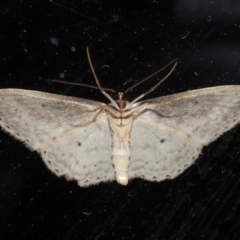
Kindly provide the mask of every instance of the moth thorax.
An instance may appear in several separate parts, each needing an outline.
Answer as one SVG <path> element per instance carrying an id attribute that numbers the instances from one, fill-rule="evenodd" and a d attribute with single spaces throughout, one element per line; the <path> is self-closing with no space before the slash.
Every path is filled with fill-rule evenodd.
<path id="1" fill-rule="evenodd" d="M 112 130 L 118 137 L 119 139 L 123 140 L 127 138 L 128 137 L 131 130 L 133 121 L 133 117 L 123 118 L 115 118 L 109 115 L 109 123 Z"/>

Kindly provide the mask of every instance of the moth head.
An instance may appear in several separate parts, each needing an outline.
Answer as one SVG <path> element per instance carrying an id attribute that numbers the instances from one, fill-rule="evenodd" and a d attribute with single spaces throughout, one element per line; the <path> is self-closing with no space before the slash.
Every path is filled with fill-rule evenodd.
<path id="1" fill-rule="evenodd" d="M 123 111 L 129 103 L 128 101 L 124 100 L 124 94 L 123 92 L 118 92 L 118 94 L 117 92 L 118 96 L 119 97 L 113 98 L 118 100 L 113 100 L 115 104 L 112 103 L 112 102 L 107 105 L 111 106 L 114 109 L 120 111 L 122 110 Z M 117 109 L 116 107 L 117 104 Z"/>

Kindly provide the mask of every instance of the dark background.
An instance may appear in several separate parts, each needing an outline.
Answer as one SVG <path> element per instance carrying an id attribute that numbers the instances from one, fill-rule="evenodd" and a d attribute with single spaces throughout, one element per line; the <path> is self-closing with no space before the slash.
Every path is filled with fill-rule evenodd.
<path id="1" fill-rule="evenodd" d="M 194 89 L 219 85 L 240 84 L 240 1 L 196 1 L 188 0 L 164 1 L 160 0 L 146 1 L 113 0 L 103 1 L 58 0 L 59 6 L 48 0 L 28 1 L 7 1 L 0 3 L 0 88 L 21 88 L 74 96 L 107 102 L 106 98 L 97 90 L 51 82 L 50 79 L 57 79 L 95 84 L 86 57 L 86 46 L 90 47 L 91 55 L 95 68 L 103 86 L 113 88 L 120 91 L 154 72 L 175 58 L 180 59 L 177 68 L 169 79 L 154 92 L 150 94 L 148 98 Z M 236 127 L 205 148 L 196 163 L 175 179 L 156 183 L 135 179 L 125 187 L 113 182 L 85 188 L 78 187 L 76 183 L 66 181 L 53 175 L 46 167 L 38 154 L 30 151 L 21 143 L 2 131 L 0 133 L 0 239 L 89 239 L 144 239 L 149 240 L 212 239 L 240 239 L 240 181 L 240 129 Z M 128 96 L 133 99 L 150 88 L 163 73 L 132 91 Z"/>

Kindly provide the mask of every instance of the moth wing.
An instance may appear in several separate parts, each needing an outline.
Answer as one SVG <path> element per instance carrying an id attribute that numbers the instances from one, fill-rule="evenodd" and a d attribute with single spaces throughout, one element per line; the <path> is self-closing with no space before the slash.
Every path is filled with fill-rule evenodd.
<path id="1" fill-rule="evenodd" d="M 201 152 L 202 146 L 194 137 L 183 132 L 177 129 L 162 123 L 145 119 L 140 116 L 134 123 L 132 128 L 130 140 L 131 146 L 129 172 L 129 178 L 134 178 L 138 177 L 152 181 L 160 181 L 167 179 L 174 178 L 180 174 L 190 165 L 191 165 Z"/>
<path id="2" fill-rule="evenodd" d="M 129 170 L 129 178 L 139 177 L 151 180 L 161 181 L 167 178 L 174 178 L 183 172 L 186 168 L 192 164 L 199 155 L 203 146 L 208 144 L 233 127 L 240 122 L 240 86 L 221 86 L 217 87 L 207 88 L 162 97 L 141 102 L 138 112 L 135 113 L 135 119 L 130 138 L 131 148 L 131 152 Z"/>
<path id="3" fill-rule="evenodd" d="M 73 179 L 78 181 L 79 185 L 84 186 L 114 179 L 114 171 L 111 160 L 111 136 L 106 113 L 101 111 L 105 104 L 98 102 L 83 99 L 64 96 L 40 92 L 16 89 L 2 89 L 0 92 L 0 124 L 2 128 L 13 136 L 26 144 L 30 149 L 38 151 L 41 155 L 45 163 L 52 172 L 59 176 L 65 175 L 68 179 Z"/>

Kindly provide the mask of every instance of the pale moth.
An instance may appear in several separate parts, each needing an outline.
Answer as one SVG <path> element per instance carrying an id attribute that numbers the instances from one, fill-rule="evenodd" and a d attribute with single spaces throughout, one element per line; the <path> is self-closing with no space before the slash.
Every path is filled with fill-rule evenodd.
<path id="1" fill-rule="evenodd" d="M 58 176 L 64 176 L 68 179 L 76 180 L 80 186 L 84 187 L 102 182 L 114 180 L 123 185 L 127 185 L 129 179 L 141 178 L 153 181 L 160 181 L 175 178 L 195 162 L 204 147 L 240 122 L 240 85 L 213 87 L 190 91 L 138 102 L 142 98 L 157 87 L 173 70 L 176 64 L 167 76 L 146 93 L 141 95 L 131 102 L 124 101 L 123 93 L 119 93 L 119 99 L 115 102 L 101 86 L 93 68 L 87 48 L 88 59 L 98 87 L 105 96 L 110 100 L 109 104 L 94 101 L 90 100 L 21 89 L 0 89 L 0 124 L 3 129 L 26 144 L 31 149 L 39 152 L 48 168 Z"/>

